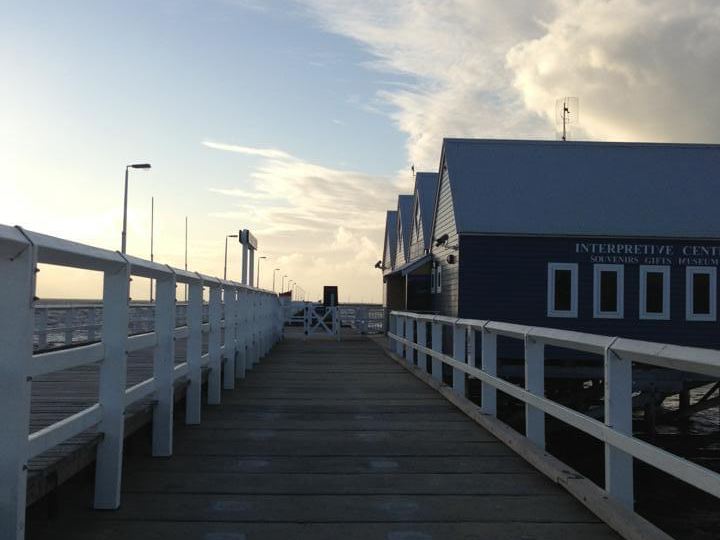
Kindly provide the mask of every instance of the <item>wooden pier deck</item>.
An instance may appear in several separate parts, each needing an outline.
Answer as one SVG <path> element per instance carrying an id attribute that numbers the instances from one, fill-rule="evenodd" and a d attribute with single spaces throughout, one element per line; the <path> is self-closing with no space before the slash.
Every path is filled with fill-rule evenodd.
<path id="1" fill-rule="evenodd" d="M 150 458 L 148 441 L 125 458 L 121 508 L 116 511 L 91 511 L 92 484 L 82 476 L 59 487 L 52 511 L 30 512 L 27 538 L 34 540 L 61 538 L 85 539 L 262 540 L 282 539 L 415 540 L 471 538 L 554 540 L 560 538 L 606 539 L 619 537 L 568 493 L 541 474 L 434 391 L 390 359 L 374 341 L 360 336 L 342 341 L 284 340 L 231 391 L 224 391 L 222 406 L 204 407 L 202 425 L 177 427 L 173 458 Z"/>

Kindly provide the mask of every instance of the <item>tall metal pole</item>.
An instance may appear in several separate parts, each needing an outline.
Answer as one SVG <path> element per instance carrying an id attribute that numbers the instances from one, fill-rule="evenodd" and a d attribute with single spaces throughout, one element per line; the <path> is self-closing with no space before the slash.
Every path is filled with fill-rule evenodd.
<path id="1" fill-rule="evenodd" d="M 257 280 L 256 287 L 259 288 L 260 288 L 260 261 L 267 258 L 266 256 L 260 256 L 262 257 L 258 257 L 257 268 Z"/>
<path id="2" fill-rule="evenodd" d="M 273 292 L 275 292 L 275 284 L 276 272 L 280 270 L 281 269 L 277 268 L 273 270 Z"/>
<path id="3" fill-rule="evenodd" d="M 125 172 L 124 189 L 124 196 L 123 219 L 123 225 L 121 241 L 121 251 L 123 254 L 126 253 L 126 238 L 127 216 L 127 210 L 128 188 L 128 174 L 129 166 L 126 166 Z"/>
<path id="4" fill-rule="evenodd" d="M 154 261 L 154 197 L 151 197 L 151 224 L 150 247 L 150 258 L 151 262 Z M 150 303 L 154 302 L 153 301 L 153 280 L 151 277 L 150 282 Z"/>
<path id="5" fill-rule="evenodd" d="M 228 241 L 228 237 L 226 234 L 225 240 L 224 261 L 224 268 L 223 279 L 226 280 L 227 278 L 227 259 Z"/>
<path id="6" fill-rule="evenodd" d="M 284 292 L 284 282 L 287 275 L 283 275 L 282 277 L 281 286 L 281 292 Z"/>
<path id="7" fill-rule="evenodd" d="M 185 220 L 185 245 L 184 268 L 187 272 L 187 251 L 188 229 L 188 218 L 186 215 Z M 188 293 L 188 285 L 186 282 L 185 287 L 185 300 L 187 303 Z"/>

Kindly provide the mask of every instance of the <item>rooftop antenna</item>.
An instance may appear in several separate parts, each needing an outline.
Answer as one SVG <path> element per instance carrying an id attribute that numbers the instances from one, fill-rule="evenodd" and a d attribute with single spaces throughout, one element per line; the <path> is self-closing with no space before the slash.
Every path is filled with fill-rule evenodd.
<path id="1" fill-rule="evenodd" d="M 572 125 L 577 125 L 579 122 L 579 99 L 576 97 L 564 97 L 556 100 L 556 122 L 558 126 L 562 126 L 561 140 L 566 141 L 569 134 L 569 127 Z"/>

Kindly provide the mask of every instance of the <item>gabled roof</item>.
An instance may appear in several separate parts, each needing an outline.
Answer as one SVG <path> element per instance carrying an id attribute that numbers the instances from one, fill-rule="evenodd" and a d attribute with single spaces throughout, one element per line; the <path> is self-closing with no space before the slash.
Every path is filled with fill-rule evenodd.
<path id="1" fill-rule="evenodd" d="M 444 139 L 440 173 L 447 166 L 458 233 L 527 234 L 682 237 L 720 237 L 720 221 L 717 217 L 720 200 L 720 145 L 691 144 L 610 143 L 549 141 Z"/>
<path id="2" fill-rule="evenodd" d="M 403 264 L 408 260 L 410 243 L 411 239 L 410 234 L 412 225 L 413 195 L 398 195 L 398 208 L 397 213 L 398 227 L 400 228 L 402 235 L 401 239 L 402 243 L 404 258 L 406 260 L 400 261 L 396 261 L 397 264 Z"/>
<path id="3" fill-rule="evenodd" d="M 415 178 L 415 193 L 417 197 L 416 203 L 420 208 L 420 213 L 422 224 L 424 245 L 425 249 L 429 249 L 431 240 L 431 229 L 433 217 L 433 213 L 438 183 L 438 173 L 418 172 Z"/>
<path id="4" fill-rule="evenodd" d="M 397 247 L 397 211 L 386 211 L 386 220 L 385 231 L 384 246 L 382 262 L 385 263 L 386 255 L 389 251 L 391 267 L 395 267 L 395 258 Z"/>

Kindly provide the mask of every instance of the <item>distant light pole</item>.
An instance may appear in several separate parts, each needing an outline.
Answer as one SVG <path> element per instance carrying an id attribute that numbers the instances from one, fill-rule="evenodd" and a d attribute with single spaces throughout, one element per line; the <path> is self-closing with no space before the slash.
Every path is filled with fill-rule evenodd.
<path id="1" fill-rule="evenodd" d="M 256 287 L 260 289 L 260 264 L 261 260 L 266 259 L 268 258 L 265 256 L 260 256 L 259 258 L 258 256 L 257 269 L 257 282 Z"/>
<path id="2" fill-rule="evenodd" d="M 185 216 L 185 243 L 184 264 L 184 268 L 187 272 L 187 264 L 188 242 L 188 218 L 189 217 Z M 184 293 L 185 301 L 186 303 L 188 299 L 188 285 L 189 284 L 185 283 Z"/>
<path id="3" fill-rule="evenodd" d="M 288 279 L 288 288 L 290 291 L 291 295 L 290 297 L 292 302 L 293 296 L 293 289 L 291 283 L 295 280 L 290 279 L 289 281 Z"/>
<path id="4" fill-rule="evenodd" d="M 140 164 L 135 164 L 127 165 L 125 171 L 124 196 L 123 225 L 121 243 L 121 251 L 123 254 L 126 253 L 126 245 L 127 223 L 127 211 L 128 189 L 128 172 L 129 168 L 140 169 L 147 169 L 151 168 L 151 165 L 147 163 L 142 163 Z"/>
<path id="5" fill-rule="evenodd" d="M 226 280 L 227 278 L 227 264 L 228 242 L 228 238 L 238 238 L 238 234 L 233 234 L 229 235 L 226 235 L 225 240 L 225 244 L 224 265 L 224 278 L 222 279 Z"/>
<path id="6" fill-rule="evenodd" d="M 286 275 L 283 275 L 282 277 L 281 292 L 283 292 L 285 291 L 284 286 L 285 278 L 289 276 Z"/>
<path id="7" fill-rule="evenodd" d="M 151 223 L 150 246 L 150 258 L 151 262 L 154 261 L 154 201 L 154 197 L 151 197 Z M 153 280 L 151 277 L 150 282 L 150 303 L 154 302 L 153 301 Z"/>
<path id="8" fill-rule="evenodd" d="M 273 287 L 272 289 L 274 293 L 275 291 L 275 282 L 276 272 L 280 271 L 280 269 L 279 268 L 275 268 L 273 271 Z"/>

